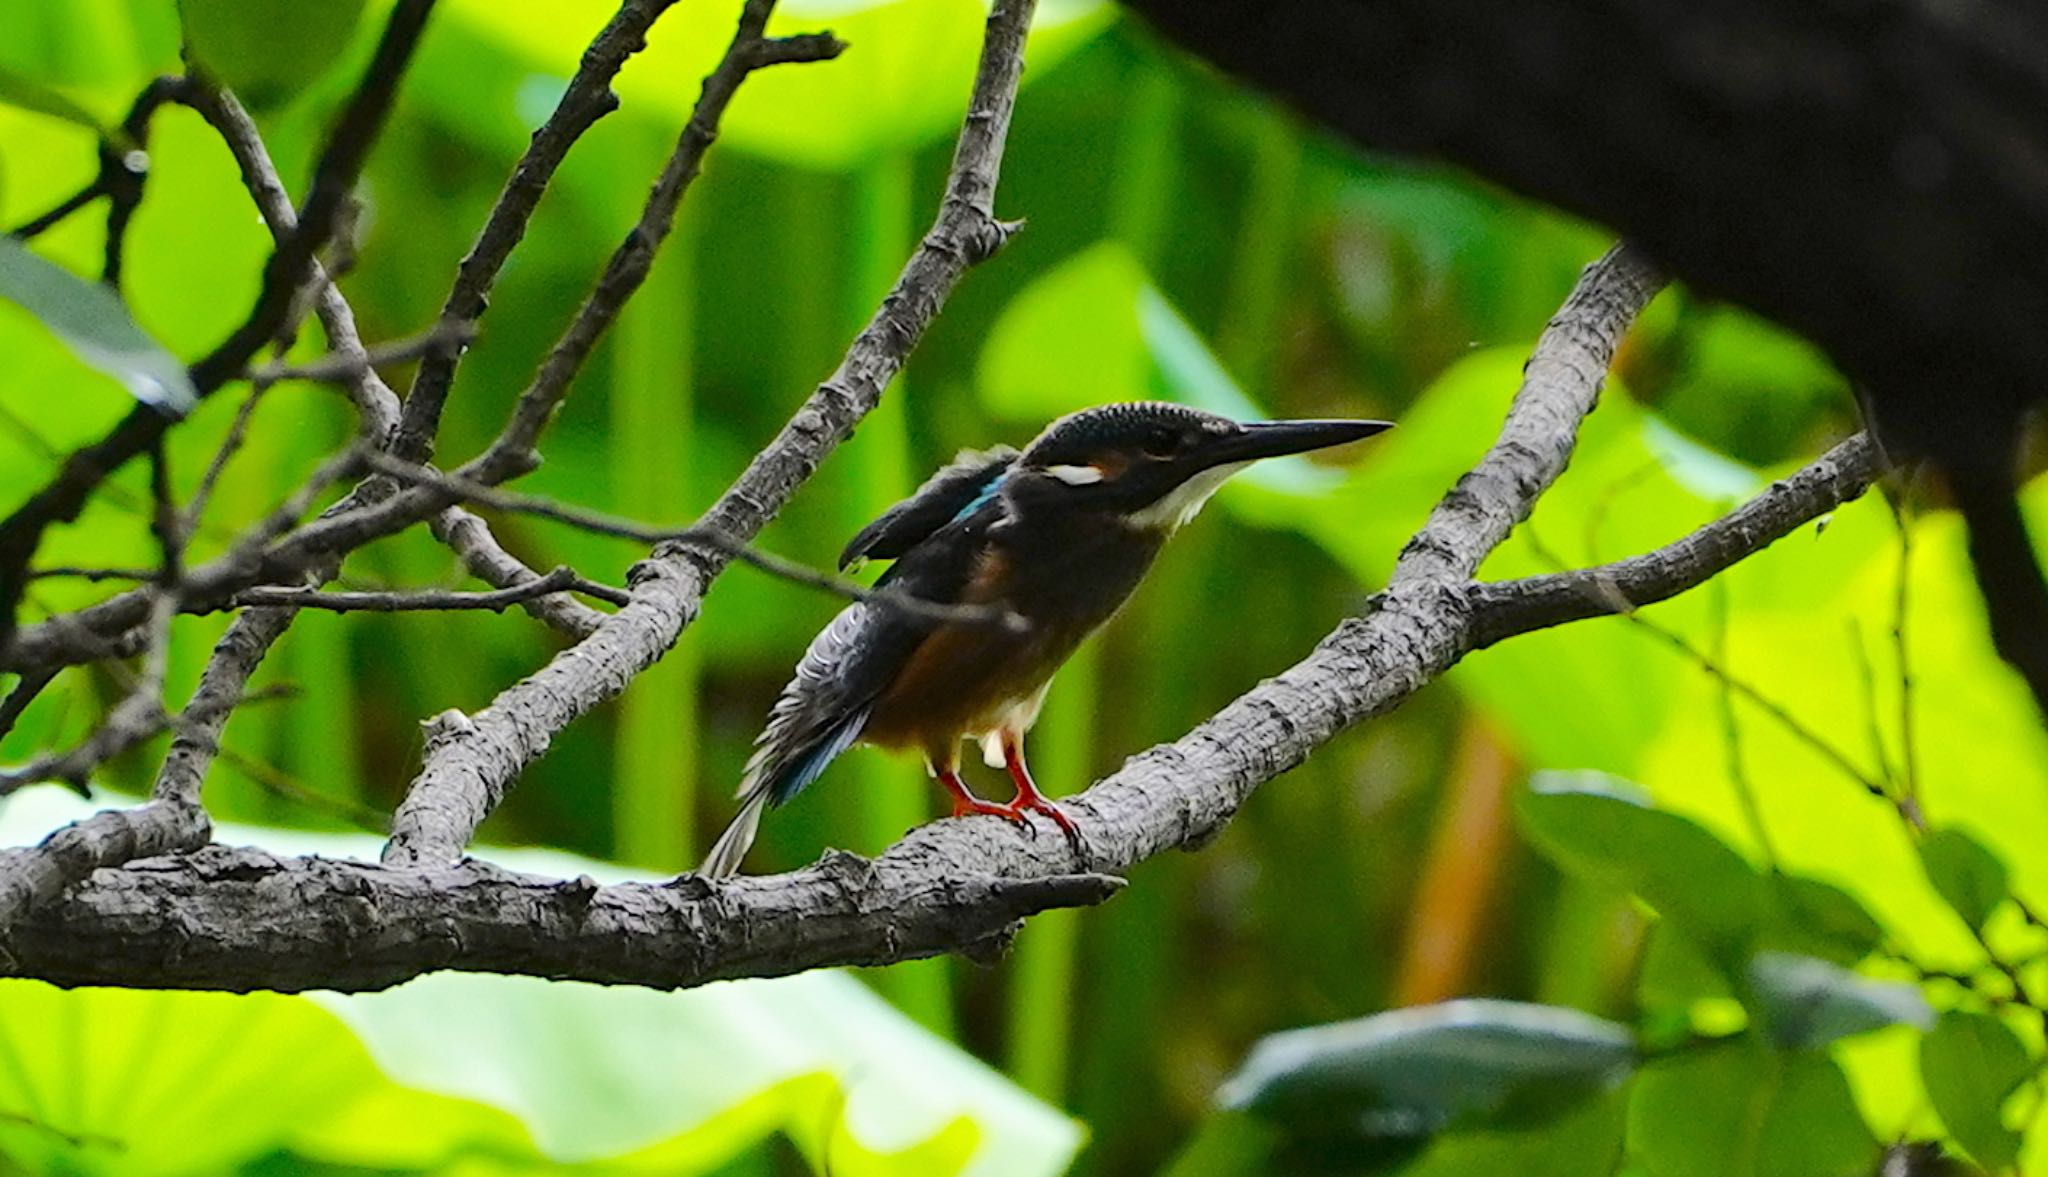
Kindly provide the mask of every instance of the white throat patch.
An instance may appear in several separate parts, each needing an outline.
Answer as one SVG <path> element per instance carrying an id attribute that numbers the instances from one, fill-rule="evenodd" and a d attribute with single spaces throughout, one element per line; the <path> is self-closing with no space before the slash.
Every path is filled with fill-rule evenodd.
<path id="1" fill-rule="evenodd" d="M 1209 499 L 1230 477 L 1251 465 L 1251 461 L 1220 465 L 1200 472 L 1166 494 L 1153 504 L 1127 517 L 1129 524 L 1134 527 L 1170 533 L 1185 524 L 1197 514 Z"/>

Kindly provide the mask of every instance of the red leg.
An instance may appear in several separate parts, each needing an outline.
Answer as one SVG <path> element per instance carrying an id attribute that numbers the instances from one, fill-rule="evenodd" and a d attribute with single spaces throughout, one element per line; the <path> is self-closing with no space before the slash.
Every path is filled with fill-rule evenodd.
<path id="1" fill-rule="evenodd" d="M 972 814 L 991 814 L 1028 826 L 1028 820 L 1021 817 L 1013 807 L 985 801 L 975 796 L 966 786 L 953 766 L 932 766 L 931 771 L 942 787 L 952 796 L 953 804 L 952 817 L 960 817 Z"/>
<path id="2" fill-rule="evenodd" d="M 1059 826 L 1077 855 L 1084 855 L 1084 849 L 1077 825 L 1071 817 L 1038 790 L 1023 757 L 1019 735 L 1005 732 L 1002 737 L 1005 765 L 1018 791 L 1007 808 L 1020 816 L 1027 811 L 1044 812 Z"/>

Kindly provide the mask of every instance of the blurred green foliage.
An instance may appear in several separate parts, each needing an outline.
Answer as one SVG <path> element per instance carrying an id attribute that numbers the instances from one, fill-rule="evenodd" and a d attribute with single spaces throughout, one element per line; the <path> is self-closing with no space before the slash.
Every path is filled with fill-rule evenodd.
<path id="1" fill-rule="evenodd" d="M 2038 1115 L 2048 858 L 2048 749 L 2037 717 L 1988 648 L 1954 519 L 1933 510 L 1900 524 L 1875 495 L 1670 604 L 1508 641 L 1265 789 L 1203 853 L 1144 863 L 1111 905 L 1035 919 L 996 969 L 934 961 L 863 977 L 926 1031 L 822 977 L 663 996 L 442 978 L 364 1001 L 74 994 L 15 984 L 0 996 L 0 1151 L 29 1172 L 477 1170 L 1056 1172 L 1075 1146 L 1063 1119 L 968 1065 L 967 1050 L 1087 1126 L 1077 1172 L 1209 1174 L 1389 1166 L 1413 1173 L 1861 1173 L 1887 1142 L 1938 1138 L 1989 1168 L 2048 1172 Z M 954 297 L 886 401 L 763 538 L 772 550 L 824 566 L 850 532 L 960 447 L 1022 442 L 1054 414 L 1106 399 L 1166 396 L 1236 413 L 1388 416 L 1403 423 L 1341 469 L 1297 461 L 1242 479 L 1170 547 L 1132 607 L 1061 674 L 1035 742 L 1042 781 L 1069 792 L 1288 665 L 1384 581 L 1401 543 L 1493 437 L 1532 340 L 1605 236 L 1445 169 L 1358 156 L 1154 41 L 1103 3 L 1047 0 L 1007 156 L 998 210 L 1030 225 Z M 975 0 L 786 0 L 779 30 L 833 29 L 852 46 L 838 62 L 770 70 L 745 86 L 661 262 L 575 390 L 526 489 L 666 523 L 690 520 L 831 368 L 931 216 L 976 52 Z M 1854 426 L 1846 387 L 1811 348 L 1748 315 L 1673 289 L 1633 332 L 1567 475 L 1483 571 L 1500 578 L 1620 557 L 1683 535 Z M 483 833 L 663 871 L 684 868 L 722 821 L 750 739 L 801 649 L 840 603 L 740 568 L 719 584 L 679 650 L 615 704 L 566 731 Z M 226 0 L 32 0 L 0 9 L 0 226 L 35 218 L 93 176 L 96 139 L 154 73 L 178 66 L 180 9 L 208 68 L 248 87 L 273 154 L 295 190 L 388 5 L 327 5 L 316 30 L 274 54 L 270 6 Z M 450 706 L 473 710 L 545 659 L 558 641 L 520 615 L 307 616 L 296 622 L 259 679 L 301 694 L 236 715 L 206 797 L 218 817 L 333 832 L 394 805 L 418 759 L 418 720 Z M 507 170 L 610 7 L 599 0 L 443 0 L 369 172 L 349 296 L 373 341 L 426 326 Z M 671 11 L 619 81 L 622 107 L 578 144 L 505 275 L 451 400 L 440 454 L 458 460 L 482 446 L 636 210 L 738 3 L 704 0 Z M 180 358 L 203 353 L 246 312 L 267 246 L 224 149 L 189 111 L 159 112 L 122 292 L 139 327 Z M 0 502 L 15 503 L 130 406 L 129 393 L 46 331 L 31 308 L 0 305 Z M 1539 1115 L 1489 1119 L 1517 1057 L 1563 1066 L 1556 1050 L 1445 1052 L 1375 1020 L 1396 998 L 1499 997 L 1582 1010 L 1598 1074 Z M 937 807 L 916 767 L 858 750 L 765 828 L 755 869 L 799 865 L 830 845 L 872 853 Z M 352 432 L 331 391 L 287 382 L 266 395 L 195 546 L 214 554 Z M 1217 1107 L 1216 1093 L 1263 1034 L 1361 1018 L 1376 1052 L 1310 1059 L 1352 1078 L 1314 1124 Z M 147 482 L 138 463 L 44 546 L 45 564 L 147 564 Z M 120 692 L 105 669 L 74 670 L 0 744 L 4 762 L 77 740 Z M 508 517 L 497 533 L 529 562 L 618 580 L 638 553 L 621 543 Z M 353 556 L 345 581 L 458 584 L 446 550 L 410 534 Z M 893 1094 L 983 1084 L 963 1120 L 863 1121 L 864 1082 Z M 173 432 L 172 471 L 188 494 L 238 408 L 230 389 Z M 38 256 L 96 275 L 104 219 L 89 211 L 35 241 Z M 833 1060 L 726 1075 L 733 1060 L 812 1040 L 829 1021 L 847 1038 Z M 222 618 L 177 622 L 170 686 L 189 692 Z M 1419 1055 L 1450 1062 L 1418 1086 L 1375 1087 L 1373 1066 Z M 35 615 L 78 606 L 105 590 L 59 578 L 32 586 Z M 1484 880 L 1477 906 L 1439 909 L 1425 880 Z M 161 746 L 110 765 L 108 788 L 144 787 Z M 1452 818 L 1471 811 L 1511 835 L 1470 851 Z M 1392 1096 L 1415 1131 L 1362 1133 Z M 57 815 L 11 803 L 11 841 Z M 721 1001 L 760 1015 L 721 1039 Z M 1485 1042 L 1520 1041 L 1528 1023 L 1509 1012 Z"/>

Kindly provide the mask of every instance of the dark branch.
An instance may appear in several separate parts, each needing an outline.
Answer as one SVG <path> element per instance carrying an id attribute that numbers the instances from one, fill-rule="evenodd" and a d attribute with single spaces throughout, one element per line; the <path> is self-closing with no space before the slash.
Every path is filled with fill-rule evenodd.
<path id="1" fill-rule="evenodd" d="M 836 56 L 845 46 L 827 34 L 767 41 L 763 32 L 776 0 L 748 0 L 726 55 L 704 81 L 701 93 L 636 222 L 610 257 L 594 288 L 517 402 L 510 421 L 483 455 L 463 467 L 462 474 L 478 483 L 496 483 L 530 471 L 540 460 L 534 447 L 593 349 L 649 272 L 657 250 L 670 233 L 678 206 L 701 169 L 703 156 L 714 141 L 725 108 L 752 71 L 777 63 L 822 61 Z"/>
<path id="2" fill-rule="evenodd" d="M 111 198 L 102 280 L 118 288 L 126 227 L 140 201 L 148 166 L 147 148 L 149 127 L 155 111 L 166 102 L 183 100 L 192 83 L 181 76 L 154 78 L 135 99 L 116 132 L 98 144 L 98 169 L 93 180 L 55 206 L 9 233 L 22 241 L 36 237 L 102 197 Z"/>
<path id="3" fill-rule="evenodd" d="M 1658 551 L 1604 566 L 1476 586 L 1472 593 L 1475 647 L 1484 647 L 1510 636 L 1581 619 L 1626 612 L 1661 601 L 1698 584 L 1780 538 L 1825 511 L 1858 497 L 1880 473 L 1881 456 L 1867 434 L 1857 434 L 1730 514 Z"/>
<path id="4" fill-rule="evenodd" d="M 472 328 L 487 308 L 487 296 L 512 251 L 524 235 L 530 217 L 570 148 L 589 128 L 619 105 L 609 86 L 628 58 L 643 49 L 647 32 L 675 0 L 626 0 L 587 48 L 554 110 L 536 132 L 493 206 L 476 241 L 462 261 L 439 318 L 450 325 Z M 393 452 L 406 461 L 425 462 L 432 456 L 439 421 L 461 354 L 433 354 L 424 359 L 409 389 Z"/>

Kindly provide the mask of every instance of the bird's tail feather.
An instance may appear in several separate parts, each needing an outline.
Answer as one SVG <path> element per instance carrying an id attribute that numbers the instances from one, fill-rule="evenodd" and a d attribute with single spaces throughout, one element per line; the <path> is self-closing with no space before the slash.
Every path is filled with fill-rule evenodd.
<path id="1" fill-rule="evenodd" d="M 794 755 L 781 754 L 774 742 L 764 745 L 749 762 L 739 793 L 742 802 L 741 810 L 711 849 L 699 873 L 709 877 L 727 877 L 735 872 L 754 839 L 766 806 L 783 803 L 810 784 L 828 764 L 855 741 L 866 723 L 868 709 L 864 708 L 840 720 L 816 742 Z"/>
<path id="2" fill-rule="evenodd" d="M 755 838 L 769 795 L 767 790 L 761 789 L 747 797 L 737 815 L 712 847 L 698 873 L 708 877 L 719 878 L 728 877 L 736 871 Z"/>

